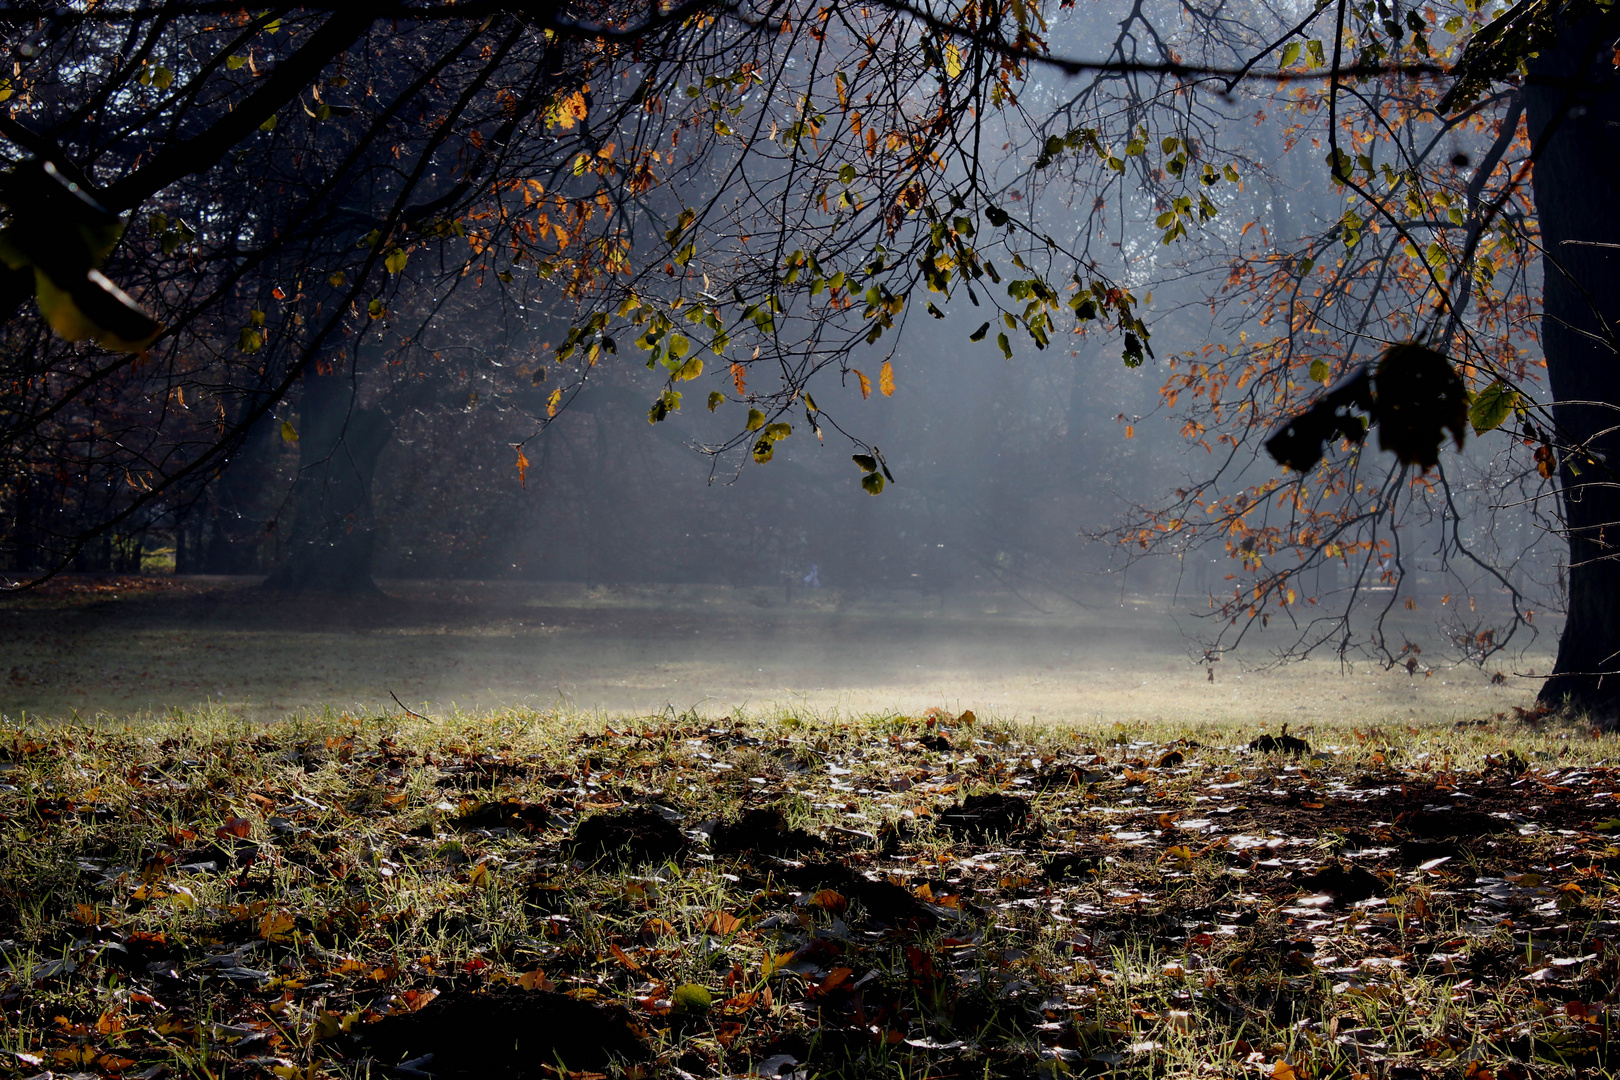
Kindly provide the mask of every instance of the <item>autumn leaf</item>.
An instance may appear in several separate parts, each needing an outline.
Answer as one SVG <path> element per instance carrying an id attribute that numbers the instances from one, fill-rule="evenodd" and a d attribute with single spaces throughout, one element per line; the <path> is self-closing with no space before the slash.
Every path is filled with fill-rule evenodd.
<path id="1" fill-rule="evenodd" d="M 880 390 L 884 397 L 890 396 L 894 393 L 895 385 L 893 371 L 891 362 L 884 360 L 880 371 L 879 386 Z"/>
<path id="2" fill-rule="evenodd" d="M 709 916 L 704 925 L 705 931 L 711 934 L 722 936 L 728 936 L 736 932 L 742 925 L 742 920 L 723 911 L 716 911 Z"/>
<path id="3" fill-rule="evenodd" d="M 523 973 L 516 981 L 516 985 L 525 990 L 551 991 L 555 990 L 555 985 L 541 969 L 536 969 Z"/>
<path id="4" fill-rule="evenodd" d="M 850 369 L 857 378 L 860 390 L 863 400 L 868 399 L 873 388 L 870 379 L 862 372 L 858 369 Z"/>
<path id="5" fill-rule="evenodd" d="M 520 482 L 520 486 L 526 489 L 526 476 L 530 463 L 521 446 L 517 452 L 517 460 L 516 465 Z"/>

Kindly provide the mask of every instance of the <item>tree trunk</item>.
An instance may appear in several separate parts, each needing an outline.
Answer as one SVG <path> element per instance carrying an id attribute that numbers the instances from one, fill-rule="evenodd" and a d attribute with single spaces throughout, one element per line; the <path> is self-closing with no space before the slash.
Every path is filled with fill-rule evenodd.
<path id="1" fill-rule="evenodd" d="M 1585 446 L 1595 463 L 1566 454 L 1559 470 L 1569 547 L 1568 612 L 1553 673 L 1541 689 L 1540 700 L 1554 707 L 1569 705 L 1602 720 L 1620 719 L 1620 488 L 1620 432 L 1620 359 L 1613 341 L 1620 319 L 1620 161 L 1620 85 L 1612 60 L 1613 45 L 1620 30 L 1620 12 L 1612 12 L 1566 27 L 1557 44 L 1532 64 L 1526 92 L 1527 122 L 1536 158 L 1532 182 L 1544 251 L 1544 313 L 1541 336 L 1561 439 Z"/>
<path id="2" fill-rule="evenodd" d="M 271 588 L 339 594 L 373 594 L 378 591 L 371 575 L 375 534 L 371 511 L 371 495 L 377 460 L 393 433 L 394 423 L 381 408 L 359 406 L 352 381 L 345 375 L 317 375 L 313 371 L 305 377 L 301 404 L 300 469 L 293 493 L 295 520 L 284 558 L 264 583 Z"/>

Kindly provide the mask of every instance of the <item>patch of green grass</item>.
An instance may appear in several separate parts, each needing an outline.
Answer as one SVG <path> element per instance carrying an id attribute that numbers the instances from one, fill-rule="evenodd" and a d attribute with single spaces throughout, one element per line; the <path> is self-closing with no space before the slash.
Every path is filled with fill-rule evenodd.
<path id="1" fill-rule="evenodd" d="M 543 1075 L 560 1067 L 635 1076 L 733 1076 L 764 1068 L 809 1076 L 1010 1077 L 1096 1074 L 1299 1077 L 1540 1076 L 1611 1068 L 1610 1009 L 1620 975 L 1613 867 L 1620 858 L 1611 739 L 1570 724 L 1502 718 L 1461 726 L 1298 730 L 1313 746 L 1299 757 L 1249 751 L 1253 730 L 1120 724 L 1097 732 L 975 722 L 971 716 L 609 718 L 520 712 L 404 720 L 325 713 L 262 726 L 207 712 L 132 725 L 38 727 L 0 732 L 0 1074 L 235 1077 Z M 523 1044 L 521 1034 L 440 1031 L 449 1016 L 556 1016 L 561 993 L 624 1036 L 623 1045 Z M 997 795 L 1017 820 L 986 834 L 958 807 L 969 796 Z M 592 817 L 629 821 L 627 847 L 588 848 Z M 379 1051 L 381 1031 L 404 1032 L 415 1073 Z M 813 834 L 795 849 L 783 829 Z"/>

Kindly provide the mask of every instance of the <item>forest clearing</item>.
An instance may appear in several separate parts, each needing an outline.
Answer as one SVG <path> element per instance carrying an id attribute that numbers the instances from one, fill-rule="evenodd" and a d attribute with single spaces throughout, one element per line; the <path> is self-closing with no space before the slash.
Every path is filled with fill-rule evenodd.
<path id="1" fill-rule="evenodd" d="M 248 580 L 148 577 L 70 579 L 40 592 L 0 600 L 15 616 L 0 628 L 0 714 L 61 719 L 128 716 L 210 707 L 257 720 L 281 719 L 301 710 L 398 714 L 397 701 L 426 714 L 520 706 L 537 710 L 721 714 L 791 708 L 826 717 L 968 709 L 999 720 L 1089 724 L 1142 721 L 1267 723 L 1454 721 L 1532 705 L 1552 648 L 1479 666 L 1419 652 L 1411 671 L 1364 659 L 1342 668 L 1331 656 L 1282 665 L 1268 662 L 1265 634 L 1242 659 L 1194 663 L 1200 620 L 1167 597 L 1094 590 L 1075 600 L 1048 594 L 1031 600 L 1010 593 L 795 590 L 709 586 L 588 586 L 564 583 L 389 582 L 384 596 L 337 598 L 260 591 Z M 1444 608 L 1436 601 L 1390 627 L 1432 639 Z"/>

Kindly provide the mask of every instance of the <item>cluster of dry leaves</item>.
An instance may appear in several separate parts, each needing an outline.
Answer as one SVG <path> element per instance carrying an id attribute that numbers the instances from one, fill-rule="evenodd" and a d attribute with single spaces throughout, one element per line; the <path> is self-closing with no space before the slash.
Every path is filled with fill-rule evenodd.
<path id="1" fill-rule="evenodd" d="M 326 717 L 267 727 L 13 731 L 0 744 L 0 1072 L 19 1077 L 233 1078 L 594 1076 L 1056 1076 L 1071 1073 L 1506 1080 L 1610 1068 L 1610 1015 L 1619 976 L 1612 866 L 1620 856 L 1617 778 L 1592 737 L 1527 736 L 1508 720 L 1467 731 L 1467 749 L 1424 732 L 1317 732 L 1316 748 L 1244 741 L 977 725 L 971 714 L 828 723 L 655 718 L 590 727 L 530 713 L 426 723 Z"/>

